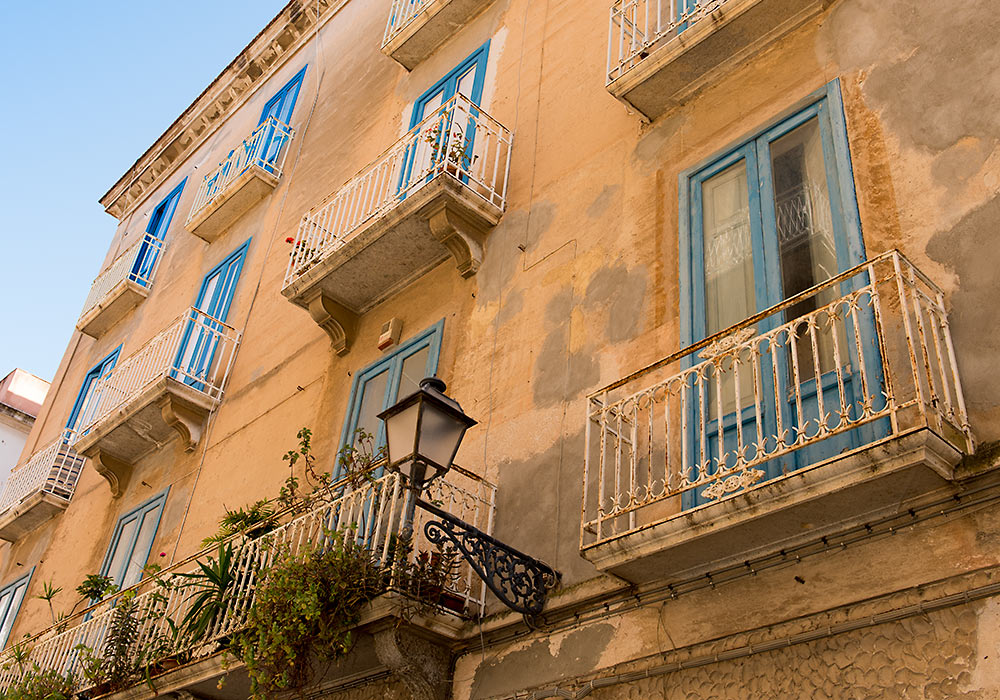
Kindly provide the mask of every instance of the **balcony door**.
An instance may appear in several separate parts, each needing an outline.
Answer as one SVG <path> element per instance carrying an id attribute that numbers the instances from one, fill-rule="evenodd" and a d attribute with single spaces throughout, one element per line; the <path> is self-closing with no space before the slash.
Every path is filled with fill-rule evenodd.
<path id="1" fill-rule="evenodd" d="M 181 193 L 186 182 L 186 178 L 154 208 L 147 225 L 145 235 L 131 272 L 130 278 L 142 286 L 148 285 L 151 281 L 152 273 L 162 249 L 162 245 L 176 209 Z"/>
<path id="2" fill-rule="evenodd" d="M 258 164 L 265 169 L 273 168 L 279 154 L 289 138 L 291 119 L 306 69 L 304 66 L 300 71 L 273 96 L 264 106 L 258 124 L 262 125 L 272 116 L 279 124 L 272 123 L 265 127 L 265 131 L 259 135 L 262 141 Z"/>
<path id="3" fill-rule="evenodd" d="M 489 52 L 488 41 L 427 90 L 415 101 L 410 120 L 411 133 L 422 126 L 413 143 L 405 152 L 399 180 L 398 190 L 405 196 L 406 191 L 432 178 L 432 168 L 446 158 L 462 158 L 461 153 L 471 154 L 474 141 L 475 118 L 477 114 L 466 114 L 467 109 L 442 109 L 452 98 L 459 94 L 467 98 L 473 108 L 480 106 Z M 425 124 L 422 123 L 440 111 L 439 117 Z M 461 167 L 468 168 L 468 157 L 464 157 Z M 462 149 L 456 149 L 451 146 L 456 143 L 462 144 Z"/>
<path id="4" fill-rule="evenodd" d="M 828 99 L 822 99 L 694 172 L 687 181 L 689 246 L 687 255 L 689 288 L 686 344 L 719 333 L 858 264 L 862 260 L 860 230 L 849 225 L 844 209 L 841 145 L 834 140 Z M 810 443 L 822 431 L 833 430 L 861 416 L 866 401 L 879 401 L 881 386 L 869 386 L 864 397 L 857 366 L 863 360 L 868 378 L 881 378 L 870 305 L 855 314 L 837 300 L 851 291 L 849 281 L 806 296 L 800 303 L 768 316 L 734 338 L 740 351 L 706 348 L 691 363 L 702 361 L 700 375 L 690 375 L 691 417 L 687 439 L 695 465 L 700 461 L 709 474 L 744 461 L 758 460 L 757 450 L 786 453 L 756 466 L 769 478 L 812 464 L 870 441 L 886 427 L 869 425 L 844 431 Z M 704 501 L 699 488 L 686 505 L 690 507 Z M 770 333 L 769 339 L 755 344 L 750 338 Z M 700 474 L 692 465 L 690 479 Z"/>
<path id="5" fill-rule="evenodd" d="M 186 383 L 201 389 L 211 373 L 215 356 L 245 259 L 250 240 L 248 240 L 209 272 L 203 280 L 194 306 L 200 313 L 193 311 L 185 326 L 175 367 Z"/>
<path id="6" fill-rule="evenodd" d="M 121 350 L 121 345 L 90 369 L 84 378 L 66 424 L 66 434 L 72 443 L 81 434 L 85 434 L 85 430 L 96 420 L 99 415 L 102 397 L 111 389 L 105 386 L 104 382 L 111 374 L 117 362 Z"/>

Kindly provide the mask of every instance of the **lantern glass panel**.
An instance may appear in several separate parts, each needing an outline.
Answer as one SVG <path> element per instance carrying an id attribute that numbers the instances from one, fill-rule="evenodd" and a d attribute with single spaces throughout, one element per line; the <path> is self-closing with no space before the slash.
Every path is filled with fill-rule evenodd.
<path id="1" fill-rule="evenodd" d="M 420 455 L 446 469 L 450 468 L 451 462 L 466 429 L 466 423 L 449 412 L 443 411 L 431 401 L 426 401 L 423 407 L 423 415 L 420 428 L 420 435 L 418 451 Z"/>
<path id="2" fill-rule="evenodd" d="M 386 425 L 388 456 L 390 463 L 394 463 L 413 454 L 416 439 L 417 421 L 420 410 L 420 401 L 415 401 L 406 408 L 391 416 L 385 421 Z M 408 466 L 400 465 L 404 470 L 408 470 Z"/>

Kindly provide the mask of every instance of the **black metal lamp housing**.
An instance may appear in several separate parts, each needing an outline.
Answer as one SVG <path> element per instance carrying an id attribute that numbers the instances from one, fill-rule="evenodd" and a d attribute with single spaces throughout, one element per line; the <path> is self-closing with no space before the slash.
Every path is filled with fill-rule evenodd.
<path id="1" fill-rule="evenodd" d="M 419 488 L 450 470 L 466 430 L 478 423 L 463 412 L 458 402 L 444 394 L 447 385 L 435 375 L 421 380 L 418 390 L 377 415 L 385 422 L 389 467 L 399 470 L 414 488 Z"/>

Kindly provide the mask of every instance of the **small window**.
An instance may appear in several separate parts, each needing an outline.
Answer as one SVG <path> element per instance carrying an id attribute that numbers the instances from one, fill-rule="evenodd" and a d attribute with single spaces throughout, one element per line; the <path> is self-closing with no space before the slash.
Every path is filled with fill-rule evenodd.
<path id="1" fill-rule="evenodd" d="M 395 403 L 399 399 L 417 390 L 421 378 L 436 374 L 444 320 L 402 344 L 398 349 L 365 368 L 355 376 L 340 446 L 351 445 L 359 429 L 374 436 L 376 450 L 385 444 L 384 426 L 377 416 L 381 411 Z M 339 468 L 339 463 L 334 469 L 335 477 Z"/>
<path id="2" fill-rule="evenodd" d="M 138 583 L 146 565 L 169 489 L 168 489 L 122 516 L 119 520 L 113 533 L 110 545 L 101 569 L 101 575 L 110 577 L 121 590 Z"/>
<path id="3" fill-rule="evenodd" d="M 71 411 L 66 427 L 68 433 L 76 433 L 91 424 L 98 415 L 100 402 L 99 381 L 109 376 L 117 361 L 121 348 L 120 346 L 94 366 L 85 377 Z"/>
<path id="4" fill-rule="evenodd" d="M 15 620 L 26 593 L 33 571 L 33 569 L 25 575 L 0 589 L 0 650 L 5 647 Z"/>

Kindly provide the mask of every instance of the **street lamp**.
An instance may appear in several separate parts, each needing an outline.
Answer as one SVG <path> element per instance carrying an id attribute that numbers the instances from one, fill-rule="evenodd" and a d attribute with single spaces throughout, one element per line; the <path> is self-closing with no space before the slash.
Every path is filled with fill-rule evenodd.
<path id="1" fill-rule="evenodd" d="M 377 415 L 385 422 L 389 467 L 399 470 L 407 480 L 411 489 L 419 495 L 425 486 L 449 470 L 466 431 L 478 422 L 463 413 L 460 404 L 445 394 L 446 384 L 434 375 L 421 380 L 419 389 Z"/>
<path id="2" fill-rule="evenodd" d="M 424 524 L 424 534 L 430 542 L 439 546 L 449 546 L 463 556 L 477 574 L 503 603 L 529 619 L 541 613 L 549 590 L 559 582 L 560 574 L 544 563 L 515 549 L 421 498 L 425 487 L 450 469 L 466 431 L 478 423 L 463 412 L 459 403 L 445 394 L 446 384 L 433 375 L 420 381 L 419 389 L 377 415 L 385 423 L 389 468 L 398 470 L 405 478 L 410 492 L 403 518 L 402 536 L 408 539 L 412 536 L 415 508 L 419 507 L 435 517 Z"/>

